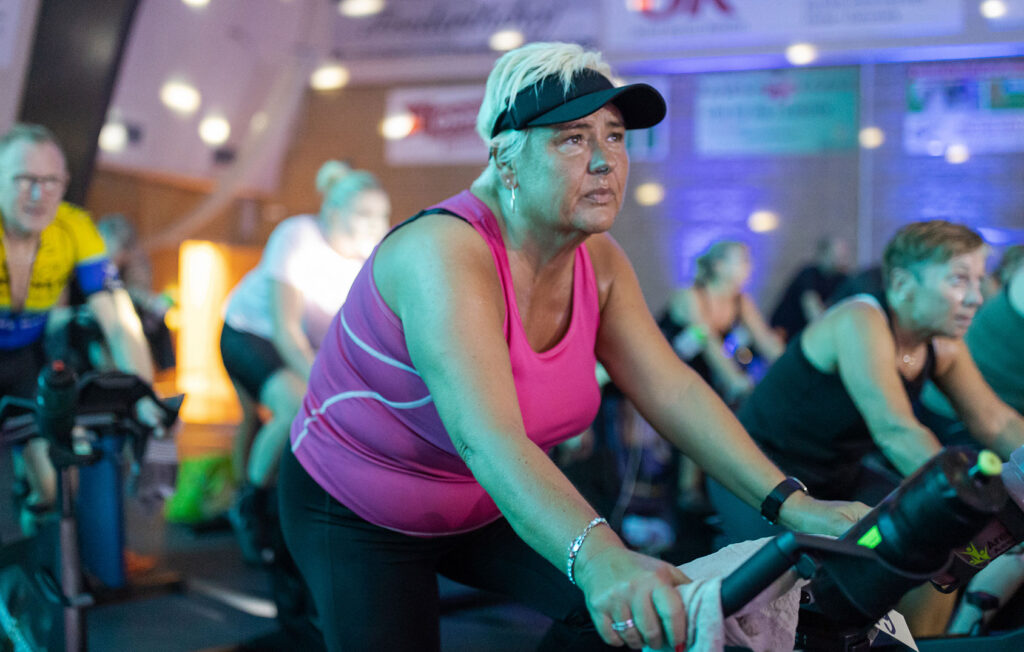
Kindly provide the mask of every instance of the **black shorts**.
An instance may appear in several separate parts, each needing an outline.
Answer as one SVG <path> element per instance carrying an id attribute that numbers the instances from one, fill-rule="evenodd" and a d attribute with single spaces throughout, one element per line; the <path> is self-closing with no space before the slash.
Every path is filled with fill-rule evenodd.
<path id="1" fill-rule="evenodd" d="M 220 341 L 220 349 L 223 363 L 230 378 L 244 388 L 255 400 L 259 400 L 261 390 L 266 381 L 275 373 L 286 366 L 284 361 L 271 341 L 257 335 L 234 329 L 225 323 L 222 330 Z"/>
<path id="2" fill-rule="evenodd" d="M 17 349 L 9 350 L 0 350 L 0 397 L 11 396 L 30 399 L 35 397 L 38 377 L 45 363 L 43 346 L 41 341 Z"/>

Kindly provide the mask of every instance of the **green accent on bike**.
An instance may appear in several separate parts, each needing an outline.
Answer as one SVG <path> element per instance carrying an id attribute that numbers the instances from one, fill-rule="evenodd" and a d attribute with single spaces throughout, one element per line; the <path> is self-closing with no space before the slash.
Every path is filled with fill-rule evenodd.
<path id="1" fill-rule="evenodd" d="M 985 449 L 980 452 L 977 459 L 977 465 L 982 474 L 990 477 L 1000 475 L 1002 470 L 1002 462 L 998 456 L 990 450 Z"/>
<path id="2" fill-rule="evenodd" d="M 876 548 L 882 542 L 882 537 L 877 526 L 874 526 L 859 538 L 856 544 L 872 549 Z"/>

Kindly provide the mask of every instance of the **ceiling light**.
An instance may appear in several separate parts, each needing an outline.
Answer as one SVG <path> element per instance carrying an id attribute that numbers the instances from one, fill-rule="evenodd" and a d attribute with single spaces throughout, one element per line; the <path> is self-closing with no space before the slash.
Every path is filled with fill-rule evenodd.
<path id="1" fill-rule="evenodd" d="M 489 47 L 495 51 L 507 51 L 515 49 L 521 46 L 525 42 L 525 37 L 523 33 L 516 29 L 509 28 L 497 31 L 490 36 L 489 41 Z"/>
<path id="2" fill-rule="evenodd" d="M 373 15 L 380 13 L 383 9 L 385 4 L 384 0 L 342 0 L 338 6 L 338 10 L 342 15 L 355 18 Z"/>
<path id="3" fill-rule="evenodd" d="M 747 224 L 750 230 L 757 233 L 761 233 L 771 231 L 777 228 L 779 224 L 779 217 L 776 213 L 766 210 L 759 210 L 754 212 L 748 217 Z"/>
<path id="4" fill-rule="evenodd" d="M 382 122 L 380 126 L 380 132 L 383 137 L 388 140 L 399 140 L 404 138 L 413 133 L 417 125 L 415 116 L 410 113 L 398 113 L 386 117 Z"/>
<path id="5" fill-rule="evenodd" d="M 786 48 L 785 55 L 788 61 L 793 65 L 799 66 L 808 64 L 817 59 L 818 55 L 816 47 L 808 43 L 793 44 Z"/>
<path id="6" fill-rule="evenodd" d="M 127 126 L 120 122 L 108 122 L 102 127 L 99 135 L 98 144 L 102 151 L 114 153 L 123 151 L 127 145 L 129 138 Z"/>
<path id="7" fill-rule="evenodd" d="M 986 0 L 979 5 L 979 10 L 982 16 L 988 19 L 998 19 L 1004 17 L 1008 10 L 1007 6 L 1003 0 Z"/>
<path id="8" fill-rule="evenodd" d="M 199 134 L 202 140 L 207 144 L 211 146 L 217 146 L 226 142 L 230 135 L 231 129 L 230 124 L 224 117 L 217 115 L 206 116 L 200 123 L 199 128 Z"/>
<path id="9" fill-rule="evenodd" d="M 946 148 L 945 155 L 946 161 L 951 164 L 961 164 L 969 160 L 970 154 L 966 145 L 962 144 L 952 144 Z"/>
<path id="10" fill-rule="evenodd" d="M 200 8 L 206 7 L 209 3 L 210 0 L 181 0 L 184 4 L 191 7 Z"/>
<path id="11" fill-rule="evenodd" d="M 310 84 L 313 89 L 319 91 L 329 91 L 338 89 L 344 86 L 348 83 L 350 76 L 348 69 L 338 63 L 326 63 L 317 68 L 312 74 L 310 78 Z"/>
<path id="12" fill-rule="evenodd" d="M 200 105 L 201 97 L 199 92 L 196 88 L 185 82 L 181 81 L 168 81 L 162 87 L 160 93 L 161 100 L 167 107 L 177 112 L 185 114 L 190 114 L 196 111 Z"/>
<path id="13" fill-rule="evenodd" d="M 866 149 L 874 149 L 879 147 L 885 142 L 885 134 L 880 128 L 873 126 L 862 128 L 859 134 L 859 142 L 861 146 Z"/>
<path id="14" fill-rule="evenodd" d="M 648 182 L 640 184 L 635 190 L 634 195 L 635 199 L 640 206 L 653 206 L 662 202 L 665 195 L 665 189 L 660 183 L 654 182 Z"/>

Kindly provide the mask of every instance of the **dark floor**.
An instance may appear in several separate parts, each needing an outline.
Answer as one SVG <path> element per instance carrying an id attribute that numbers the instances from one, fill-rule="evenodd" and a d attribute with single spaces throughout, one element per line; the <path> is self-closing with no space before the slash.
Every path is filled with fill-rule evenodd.
<path id="1" fill-rule="evenodd" d="M 278 630 L 266 572 L 245 565 L 240 558 L 233 535 L 228 529 L 196 533 L 185 526 L 164 524 L 150 520 L 141 538 L 157 541 L 161 567 L 180 573 L 184 589 L 158 595 L 94 607 L 88 614 L 89 650 L 145 650 L 149 652 L 175 652 L 199 650 L 208 652 L 294 650 L 296 644 Z M 495 603 L 494 599 L 441 579 L 442 596 L 453 608 L 441 619 L 442 645 L 445 652 L 467 652 L 485 650 L 516 652 L 534 649 L 550 621 L 536 612 L 508 603 Z M 141 534 L 137 528 L 133 528 L 136 538 Z"/>
<path id="2" fill-rule="evenodd" d="M 144 650 L 151 652 L 273 650 L 294 650 L 295 646 L 278 632 L 266 573 L 243 564 L 232 531 L 223 529 L 198 533 L 185 526 L 164 523 L 159 515 L 154 516 L 128 503 L 129 545 L 142 553 L 151 553 L 160 560 L 159 567 L 180 573 L 184 586 L 183 590 L 93 607 L 87 614 L 89 649 L 96 651 Z M 441 578 L 441 594 L 449 608 L 441 622 L 442 648 L 445 652 L 520 652 L 535 649 L 550 622 L 543 616 L 526 608 L 485 596 Z M 700 523 L 694 523 L 694 533 L 700 529 Z M 677 553 L 688 554 L 677 547 Z M 699 539 L 693 544 L 701 548 Z"/>
<path id="3" fill-rule="evenodd" d="M 127 549 L 153 562 L 156 571 L 133 574 L 128 590 L 116 595 L 100 594 L 100 601 L 85 612 L 89 651 L 144 650 L 148 652 L 204 651 L 208 652 L 296 650 L 313 651 L 279 632 L 267 571 L 244 565 L 232 531 L 226 526 L 198 531 L 185 525 L 165 523 L 161 509 L 146 508 L 136 498 L 125 499 Z M 440 578 L 441 593 L 446 609 L 441 622 L 442 648 L 445 652 L 519 652 L 535 649 L 550 622 L 545 617 L 526 608 L 479 593 Z M 710 530 L 701 518 L 684 516 L 680 530 L 684 533 L 675 546 L 662 555 L 677 564 L 709 552 Z M 5 544 L 12 534 L 10 501 L 0 500 L 0 533 Z M 28 539 L 28 545 L 38 551 L 46 548 L 46 544 Z M 56 527 L 51 526 L 50 547 L 55 549 Z M 90 527 L 87 519 L 79 527 Z M 7 544 L 0 550 L 15 548 Z"/>

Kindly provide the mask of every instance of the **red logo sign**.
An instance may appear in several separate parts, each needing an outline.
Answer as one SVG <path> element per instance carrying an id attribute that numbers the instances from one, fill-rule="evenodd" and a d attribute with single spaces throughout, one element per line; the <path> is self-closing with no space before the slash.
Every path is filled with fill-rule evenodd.
<path id="1" fill-rule="evenodd" d="M 702 5 L 710 4 L 723 14 L 731 14 L 733 9 L 726 0 L 627 0 L 629 8 L 651 18 L 662 18 L 679 13 L 687 13 L 691 15 L 698 15 Z"/>

